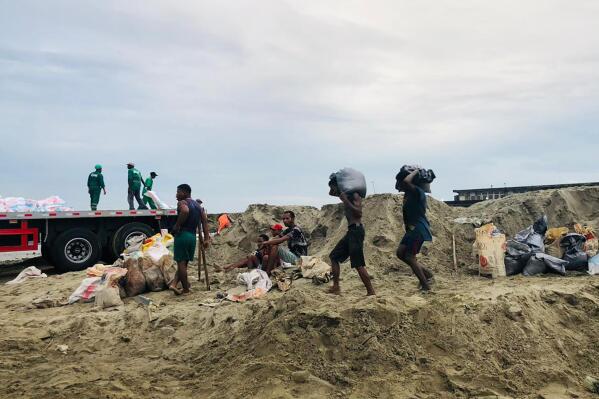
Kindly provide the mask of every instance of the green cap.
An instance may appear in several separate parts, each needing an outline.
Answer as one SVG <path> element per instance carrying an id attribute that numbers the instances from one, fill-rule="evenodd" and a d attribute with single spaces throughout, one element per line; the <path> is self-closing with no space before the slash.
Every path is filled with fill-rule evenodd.
<path id="1" fill-rule="evenodd" d="M 102 169 L 102 165 L 98 164 L 96 164 L 95 167 L 96 170 Z"/>

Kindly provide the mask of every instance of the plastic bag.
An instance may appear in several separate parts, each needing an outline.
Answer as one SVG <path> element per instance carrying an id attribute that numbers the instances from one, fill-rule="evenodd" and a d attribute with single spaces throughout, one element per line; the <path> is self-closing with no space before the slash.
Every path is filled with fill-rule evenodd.
<path id="1" fill-rule="evenodd" d="M 514 239 L 519 242 L 528 245 L 533 253 L 545 252 L 544 238 L 543 240 L 544 235 L 539 234 L 535 231 L 533 226 L 529 226 L 528 228 L 517 233 Z"/>
<path id="2" fill-rule="evenodd" d="M 167 233 L 168 234 L 157 234 L 145 240 L 141 250 L 143 251 L 144 257 L 150 257 L 154 262 L 158 262 L 162 257 L 169 254 L 169 251 L 167 247 L 173 245 L 174 239 L 172 235 Z"/>
<path id="3" fill-rule="evenodd" d="M 491 275 L 493 278 L 506 276 L 505 262 L 506 238 L 504 234 L 499 233 L 496 227 L 492 224 L 487 224 L 475 230 L 476 239 L 474 246 L 478 253 L 479 263 L 479 272 L 483 275 Z"/>
<path id="4" fill-rule="evenodd" d="M 151 191 L 146 191 L 144 195 L 152 199 L 158 209 L 172 209 L 172 207 L 171 207 L 165 203 L 159 198 L 155 192 Z"/>
<path id="5" fill-rule="evenodd" d="M 354 169 L 350 168 L 344 168 L 337 172 L 330 175 L 330 181 L 336 182 L 338 187 L 340 191 L 348 194 L 356 192 L 363 198 L 365 198 L 367 193 L 367 186 L 366 181 L 364 175 L 360 172 Z"/>
<path id="6" fill-rule="evenodd" d="M 118 286 L 106 286 L 99 289 L 96 294 L 95 301 L 95 306 L 102 308 L 106 308 L 123 305 L 124 304 L 120 296 Z"/>
<path id="7" fill-rule="evenodd" d="M 127 280 L 125 286 L 125 291 L 129 297 L 138 295 L 144 293 L 146 290 L 146 283 L 145 278 L 141 270 L 137 259 L 127 259 L 124 264 L 124 267 L 128 270 L 127 275 Z"/>
<path id="8" fill-rule="evenodd" d="M 506 273 L 507 276 L 511 276 L 513 275 L 520 274 L 523 270 L 525 265 L 522 265 L 521 261 L 517 258 L 509 255 L 507 255 L 504 260 Z"/>
<path id="9" fill-rule="evenodd" d="M 436 176 L 433 170 L 429 169 L 424 169 L 417 165 L 403 165 L 396 177 L 396 182 L 395 189 L 400 190 L 400 186 L 403 181 L 408 175 L 417 170 L 418 172 L 414 178 L 413 183 L 422 188 L 426 192 L 430 193 L 430 184 L 435 180 Z"/>
<path id="10" fill-rule="evenodd" d="M 332 269 L 330 265 L 318 258 L 311 256 L 302 256 L 299 267 L 303 278 L 311 279 L 316 276 L 317 277 L 324 277 L 330 273 Z"/>
<path id="11" fill-rule="evenodd" d="M 5 283 L 9 285 L 21 283 L 26 280 L 32 278 L 46 278 L 47 276 L 46 274 L 41 272 L 38 268 L 34 266 L 30 266 L 20 272 L 18 276 L 14 279 Z"/>
<path id="12" fill-rule="evenodd" d="M 546 273 L 547 267 L 543 259 L 540 259 L 533 255 L 529 260 L 527 264 L 524 268 L 522 272 L 523 276 L 533 276 Z"/>
<path id="13" fill-rule="evenodd" d="M 556 273 L 562 275 L 566 275 L 566 267 L 568 262 L 558 258 L 549 255 L 547 254 L 539 253 L 534 255 L 538 259 L 542 259 L 547 267 L 547 272 L 551 272 Z"/>
<path id="14" fill-rule="evenodd" d="M 272 287 L 272 281 L 264 271 L 258 269 L 254 269 L 249 272 L 241 273 L 238 274 L 237 279 L 238 283 L 245 285 L 248 291 L 256 288 L 260 288 L 269 291 Z"/>
<path id="15" fill-rule="evenodd" d="M 169 250 L 161 243 L 157 243 L 157 244 L 151 247 L 144 253 L 144 257 L 150 257 L 153 261 L 157 263 L 163 256 L 168 255 L 169 255 Z"/>
<path id="16" fill-rule="evenodd" d="M 81 301 L 85 302 L 89 301 L 94 298 L 99 287 L 101 283 L 101 277 L 88 277 L 83 280 L 79 286 L 68 299 L 68 303 L 71 304 L 81 300 Z"/>
<path id="17" fill-rule="evenodd" d="M 126 243 L 126 247 L 124 251 L 123 250 L 123 255 L 125 255 L 132 254 L 141 250 L 144 241 L 144 237 L 141 235 L 135 235 L 128 239 Z"/>
<path id="18" fill-rule="evenodd" d="M 593 257 L 588 261 L 588 272 L 590 275 L 594 275 L 599 274 L 599 255 L 597 255 Z"/>
<path id="19" fill-rule="evenodd" d="M 561 240 L 560 245 L 563 250 L 563 254 L 562 259 L 568 262 L 566 269 L 571 271 L 586 270 L 588 265 L 588 255 L 584 250 L 586 242 L 586 237 L 577 233 L 569 233 Z"/>
<path id="20" fill-rule="evenodd" d="M 539 234 L 543 236 L 545 236 L 546 233 L 548 228 L 548 220 L 546 215 L 544 215 L 534 222 L 533 227 L 534 232 Z"/>

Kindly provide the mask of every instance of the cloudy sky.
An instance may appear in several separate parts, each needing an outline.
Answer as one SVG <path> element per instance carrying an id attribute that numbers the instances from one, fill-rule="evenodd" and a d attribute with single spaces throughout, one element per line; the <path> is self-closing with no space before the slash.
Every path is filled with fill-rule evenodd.
<path id="1" fill-rule="evenodd" d="M 126 162 L 134 160 L 144 175 L 157 170 L 156 192 L 171 204 L 177 183 L 188 182 L 210 211 L 243 210 L 250 203 L 321 205 L 335 200 L 326 196 L 328 174 L 347 165 L 363 171 L 377 193 L 393 191 L 394 177 L 403 163 L 417 163 L 435 170 L 434 197 L 450 200 L 453 188 L 599 181 L 599 1 L 507 0 L 496 2 L 474 0 L 304 1 L 235 0 L 229 1 L 54 1 L 0 0 L 0 195 L 42 198 L 57 193 L 78 209 L 89 205 L 85 182 L 95 163 L 103 163 L 109 194 L 100 201 L 101 209 L 126 207 Z"/>

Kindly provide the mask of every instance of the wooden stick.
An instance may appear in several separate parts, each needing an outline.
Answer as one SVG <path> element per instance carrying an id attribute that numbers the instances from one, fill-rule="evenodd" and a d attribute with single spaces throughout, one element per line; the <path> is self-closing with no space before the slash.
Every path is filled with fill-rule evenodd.
<path id="1" fill-rule="evenodd" d="M 199 232 L 200 243 L 199 247 L 198 266 L 198 272 L 200 282 L 201 280 L 201 274 L 200 261 L 203 265 L 203 266 L 207 291 L 210 291 L 210 283 L 208 274 L 206 256 L 204 246 L 204 240 L 201 232 Z"/>
<path id="2" fill-rule="evenodd" d="M 454 267 L 456 274 L 458 271 L 457 258 L 456 251 L 456 247 L 455 236 L 452 232 L 452 240 L 453 258 Z"/>
<path id="3" fill-rule="evenodd" d="M 202 275 L 201 271 L 202 271 L 201 267 L 201 263 L 203 251 L 203 239 L 201 231 L 198 231 L 199 244 L 198 247 L 198 281 L 201 282 L 202 280 Z"/>

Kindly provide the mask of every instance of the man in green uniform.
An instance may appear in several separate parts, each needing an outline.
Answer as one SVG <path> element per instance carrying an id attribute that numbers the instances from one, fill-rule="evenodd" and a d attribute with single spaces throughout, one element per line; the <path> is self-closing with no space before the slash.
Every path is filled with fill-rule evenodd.
<path id="1" fill-rule="evenodd" d="M 157 208 L 154 202 L 151 198 L 146 195 L 147 191 L 151 191 L 153 187 L 153 180 L 158 176 L 155 172 L 151 172 L 149 177 L 145 180 L 145 186 L 142 192 L 143 201 L 145 205 L 150 207 L 152 209 L 157 209 Z"/>
<path id="2" fill-rule="evenodd" d="M 102 171 L 102 166 L 98 164 L 99 165 L 95 165 L 95 171 L 91 173 L 88 177 L 87 186 L 90 197 L 91 203 L 91 210 L 97 210 L 97 206 L 99 202 L 101 191 L 103 190 L 105 196 L 106 192 Z"/>
<path id="3" fill-rule="evenodd" d="M 142 177 L 141 173 L 133 166 L 135 166 L 133 162 L 127 163 L 128 173 L 128 201 L 130 211 L 135 209 L 133 200 L 134 196 L 138 204 L 138 209 L 148 209 L 146 205 L 143 202 L 140 195 L 141 185 L 143 184 Z"/>

